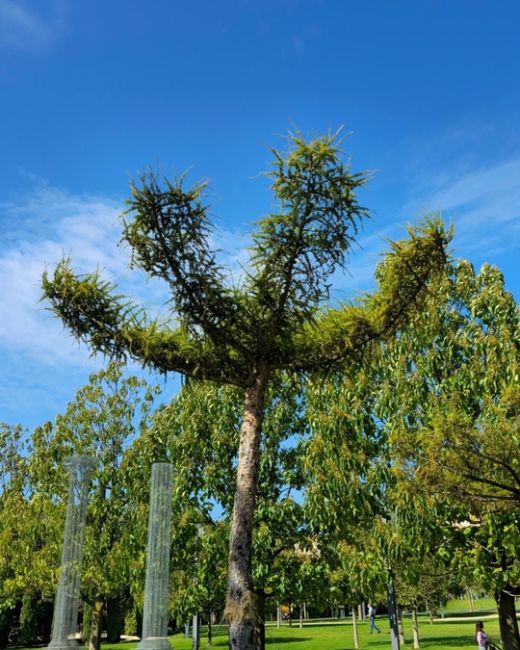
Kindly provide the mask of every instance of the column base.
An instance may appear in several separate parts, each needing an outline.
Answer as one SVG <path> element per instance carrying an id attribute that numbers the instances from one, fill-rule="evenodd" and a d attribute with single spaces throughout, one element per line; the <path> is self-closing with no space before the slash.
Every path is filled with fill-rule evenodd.
<path id="1" fill-rule="evenodd" d="M 51 640 L 47 648 L 51 650 L 77 650 L 79 647 L 79 640 L 71 638 L 67 638 L 65 639 L 59 639 L 55 641 Z"/>
<path id="2" fill-rule="evenodd" d="M 137 647 L 137 650 L 171 650 L 171 646 L 169 641 L 167 637 L 146 637 L 140 641 Z"/>

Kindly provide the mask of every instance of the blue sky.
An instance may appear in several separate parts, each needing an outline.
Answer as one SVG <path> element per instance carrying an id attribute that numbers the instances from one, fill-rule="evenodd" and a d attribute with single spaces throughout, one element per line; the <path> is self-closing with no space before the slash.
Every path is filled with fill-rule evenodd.
<path id="1" fill-rule="evenodd" d="M 520 225 L 520 49 L 518 45 L 520 3 L 440 0 L 294 0 L 174 2 L 163 0 L 0 0 L 0 226 L 0 420 L 32 426 L 55 416 L 103 360 L 90 358 L 86 349 L 75 344 L 38 300 L 40 272 L 68 254 L 79 272 L 102 268 L 106 276 L 147 304 L 160 306 L 166 297 L 161 287 L 129 272 L 127 252 L 118 247 L 118 216 L 128 192 L 128 182 L 150 163 L 169 174 L 191 168 L 190 178 L 211 177 L 210 199 L 218 228 L 217 241 L 231 267 L 242 259 L 252 222 L 270 210 L 272 203 L 265 178 L 257 176 L 270 165 L 269 146 L 284 147 L 282 135 L 295 126 L 308 135 L 343 126 L 351 135 L 344 144 L 355 170 L 373 170 L 374 176 L 361 199 L 374 212 L 352 257 L 351 275 L 337 277 L 333 295 L 341 300 L 370 287 L 371 273 L 386 238 L 403 236 L 404 224 L 437 209 L 457 228 L 452 251 L 479 266 L 485 261 L 499 265 L 517 298 L 520 293 L 517 262 Z M 167 383 L 167 395 L 176 390 L 176 380 Z"/>

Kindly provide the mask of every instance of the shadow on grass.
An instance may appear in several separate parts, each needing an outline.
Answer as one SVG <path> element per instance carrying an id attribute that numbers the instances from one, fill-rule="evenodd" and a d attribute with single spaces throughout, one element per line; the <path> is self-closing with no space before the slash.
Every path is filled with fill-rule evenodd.
<path id="1" fill-rule="evenodd" d="M 459 647 L 463 645 L 472 645 L 472 646 L 476 644 L 474 635 L 470 635 L 466 636 L 461 636 L 453 637 L 455 636 L 437 637 L 427 638 L 421 639 L 421 647 L 435 647 L 441 644 L 444 646 L 448 646 Z"/>
<path id="2" fill-rule="evenodd" d="M 457 636 L 420 637 L 420 648 L 431 648 L 440 646 L 453 647 L 459 647 L 467 645 L 475 646 L 475 638 L 473 635 Z M 389 635 L 379 635 L 376 637 L 370 637 L 370 646 L 388 647 L 389 643 Z M 403 646 L 410 648 L 414 646 L 410 637 L 407 637 L 407 643 Z"/>
<path id="3" fill-rule="evenodd" d="M 314 640 L 309 637 L 272 637 L 268 636 L 270 637 L 266 637 L 266 645 L 273 644 L 282 644 L 296 642 L 306 642 Z"/>

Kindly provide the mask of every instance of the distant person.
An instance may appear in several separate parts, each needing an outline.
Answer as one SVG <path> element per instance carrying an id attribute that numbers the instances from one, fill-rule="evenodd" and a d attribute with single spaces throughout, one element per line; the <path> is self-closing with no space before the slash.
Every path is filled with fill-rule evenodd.
<path id="1" fill-rule="evenodd" d="M 377 627 L 377 626 L 375 622 L 376 612 L 376 607 L 374 607 L 369 601 L 368 606 L 368 612 L 370 625 L 369 628 L 370 634 L 373 634 L 374 629 L 378 634 L 382 631 Z"/>
<path id="2" fill-rule="evenodd" d="M 490 640 L 489 636 L 485 633 L 483 629 L 485 625 L 480 621 L 476 623 L 476 639 L 478 650 L 488 650 L 490 647 Z"/>

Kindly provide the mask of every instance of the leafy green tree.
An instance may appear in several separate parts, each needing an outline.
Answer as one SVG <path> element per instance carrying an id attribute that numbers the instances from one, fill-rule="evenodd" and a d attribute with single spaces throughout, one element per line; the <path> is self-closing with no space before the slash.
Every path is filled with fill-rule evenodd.
<path id="1" fill-rule="evenodd" d="M 32 591 L 27 591 L 22 598 L 22 604 L 20 614 L 20 641 L 23 646 L 28 646 L 33 645 L 37 642 L 38 622 L 38 603 L 36 593 Z"/>
<path id="2" fill-rule="evenodd" d="M 127 540 L 135 534 L 127 527 L 132 503 L 129 493 L 124 458 L 128 446 L 147 424 L 155 389 L 135 377 L 123 378 L 121 366 L 114 363 L 90 378 L 90 382 L 78 391 L 74 400 L 67 407 L 64 414 L 57 416 L 55 425 L 48 423 L 34 432 L 32 439 L 32 452 L 29 462 L 32 486 L 35 496 L 49 505 L 55 503 L 57 497 L 64 499 L 67 491 L 67 478 L 63 470 L 63 459 L 73 454 L 88 454 L 94 456 L 97 462 L 93 477 L 92 493 L 89 502 L 81 588 L 82 598 L 92 609 L 89 646 L 93 650 L 99 650 L 103 614 L 108 600 L 123 597 L 130 581 L 130 568 L 135 559 L 135 547 Z"/>
<path id="3" fill-rule="evenodd" d="M 518 512 L 520 490 L 518 460 L 520 456 L 517 435 L 520 412 L 520 311 L 512 295 L 505 290 L 503 276 L 498 269 L 485 264 L 478 274 L 469 263 L 462 261 L 448 269 L 444 280 L 426 302 L 424 311 L 416 316 L 413 326 L 387 348 L 382 366 L 386 369 L 381 395 L 391 416 L 391 437 L 396 463 L 394 469 L 401 483 L 411 482 L 414 490 L 451 505 L 452 537 L 464 550 L 461 560 L 474 579 L 495 591 L 499 613 L 502 639 L 505 648 L 518 650 L 520 646 L 513 595 L 520 584 L 518 535 L 520 522 Z"/>
<path id="4" fill-rule="evenodd" d="M 249 267 L 240 286 L 229 286 L 210 246 L 211 227 L 202 197 L 206 185 L 205 181 L 185 190 L 182 179 L 162 184 L 153 174 L 144 175 L 139 186 L 134 183 L 122 237 L 132 248 L 132 262 L 152 277 L 162 278 L 171 289 L 172 320 L 149 319 L 140 307 L 114 294 L 113 287 L 96 274 L 76 277 L 65 259 L 51 276 L 44 274 L 43 289 L 54 310 L 70 330 L 93 349 L 111 357 L 136 359 L 147 367 L 236 386 L 242 390 L 243 418 L 239 442 L 234 507 L 230 537 L 228 602 L 231 648 L 245 650 L 257 648 L 260 642 L 257 609 L 252 574 L 252 540 L 265 394 L 272 377 L 280 370 L 300 372 L 324 369 L 350 358 L 358 358 L 372 342 L 391 336 L 418 307 L 432 273 L 444 265 L 447 236 L 439 222 L 430 222 L 410 232 L 410 239 L 395 245 L 377 271 L 378 291 L 357 304 L 323 309 L 329 297 L 330 275 L 343 264 L 367 211 L 358 204 L 356 192 L 367 181 L 363 174 L 353 174 L 341 159 L 334 134 L 307 142 L 298 134 L 290 137 L 290 149 L 286 155 L 274 151 L 274 165 L 270 175 L 278 211 L 257 222 Z"/>

